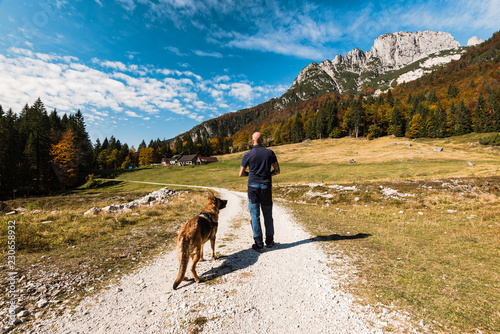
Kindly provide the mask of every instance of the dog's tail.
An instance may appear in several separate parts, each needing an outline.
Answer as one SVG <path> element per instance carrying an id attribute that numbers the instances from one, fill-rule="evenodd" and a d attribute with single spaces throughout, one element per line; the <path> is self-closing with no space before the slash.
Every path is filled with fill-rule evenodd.
<path id="1" fill-rule="evenodd" d="M 189 260 L 189 240 L 184 236 L 182 236 L 179 244 L 178 245 L 178 249 L 177 251 L 180 264 L 179 273 L 173 285 L 173 289 L 176 290 L 178 286 L 182 281 L 184 279 L 188 264 Z"/>

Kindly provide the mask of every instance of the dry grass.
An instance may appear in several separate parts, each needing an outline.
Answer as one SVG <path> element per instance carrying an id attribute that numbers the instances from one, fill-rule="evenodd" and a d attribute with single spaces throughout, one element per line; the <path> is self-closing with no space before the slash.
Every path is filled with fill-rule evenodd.
<path id="1" fill-rule="evenodd" d="M 282 197 L 318 205 L 293 204 L 294 209 L 299 218 L 310 231 L 318 236 L 326 250 L 333 256 L 341 252 L 349 254 L 357 268 L 355 284 L 345 285 L 366 302 L 392 304 L 410 312 L 435 329 L 449 333 L 472 333 L 480 331 L 484 333 L 496 333 L 500 325 L 500 203 L 498 199 L 500 184 L 500 178 L 480 179 L 379 183 L 370 182 L 344 185 L 357 187 L 355 191 L 341 191 L 326 187 L 316 187 L 311 190 L 324 195 L 310 198 L 311 187 L 283 187 L 276 190 Z M 384 197 L 380 185 L 411 196 Z M 370 234 L 365 238 L 355 238 L 359 234 Z"/>
<path id="2" fill-rule="evenodd" d="M 367 302 L 393 304 L 412 313 L 434 329 L 450 333 L 497 333 L 500 326 L 500 218 L 499 190 L 500 162 L 497 149 L 482 146 L 477 143 L 482 135 L 471 134 L 461 137 L 413 140 L 385 137 L 370 141 L 345 138 L 321 140 L 272 148 L 277 155 L 283 173 L 274 178 L 276 196 L 307 204 L 292 204 L 300 220 L 311 232 L 320 236 L 321 243 L 331 255 L 346 251 L 358 267 L 356 283 L 343 285 Z M 180 224 L 194 214 L 204 202 L 204 193 L 192 192 L 182 201 L 171 203 L 167 206 L 136 211 L 139 215 L 100 216 L 94 219 L 81 216 L 89 208 L 132 200 L 160 187 L 126 183 L 106 183 L 101 189 L 72 192 L 65 195 L 8 202 L 11 207 L 21 206 L 44 211 L 36 215 L 15 217 L 20 228 L 19 237 L 26 246 L 19 245 L 19 269 L 36 276 L 44 273 L 37 269 L 42 267 L 77 273 L 85 272 L 110 279 L 168 246 Z M 219 157 L 219 163 L 198 167 L 147 168 L 124 173 L 117 179 L 165 183 L 222 187 L 242 191 L 246 190 L 246 179 L 237 177 L 242 152 Z M 379 186 L 413 196 L 385 196 Z M 353 190 L 327 187 L 338 184 L 357 187 Z M 322 182 L 322 186 L 311 187 L 306 184 Z M 357 234 L 371 235 L 364 238 L 355 238 Z M 442 147 L 445 151 L 435 152 L 434 147 Z M 475 166 L 465 167 L 467 161 L 473 162 Z M 0 222 L 5 229 L 6 217 Z M 41 224 L 48 219 L 53 223 Z M 6 235 L 0 237 L 4 243 Z"/>
<path id="3" fill-rule="evenodd" d="M 129 202 L 161 187 L 127 191 L 127 184 L 114 185 L 98 190 L 75 191 L 64 195 L 42 198 L 15 200 L 6 203 L 13 208 L 19 206 L 32 210 L 42 210 L 37 213 L 3 217 L 0 223 L 2 230 L 7 231 L 8 220 L 15 220 L 16 228 L 16 269 L 19 273 L 18 277 L 25 277 L 20 283 L 20 289 L 28 282 L 42 282 L 46 284 L 61 284 L 61 292 L 58 298 L 70 298 L 76 300 L 98 287 L 133 269 L 142 262 L 150 259 L 161 252 L 172 248 L 180 225 L 200 211 L 207 199 L 204 192 L 190 190 L 172 198 L 170 202 L 150 207 L 140 207 L 130 212 L 112 215 L 83 216 L 84 212 L 93 206 L 102 207 L 114 203 Z M 29 310 L 40 295 L 24 294 L 25 299 L 24 306 Z M 6 234 L 1 234 L 0 242 L 6 244 Z M 2 293 L 2 301 L 8 297 Z M 1 250 L 5 256 L 7 250 Z"/>

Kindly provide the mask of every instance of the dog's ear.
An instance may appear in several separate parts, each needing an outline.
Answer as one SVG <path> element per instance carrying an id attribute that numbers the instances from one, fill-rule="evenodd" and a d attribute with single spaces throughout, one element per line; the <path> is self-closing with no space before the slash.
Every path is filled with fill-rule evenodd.
<path id="1" fill-rule="evenodd" d="M 212 192 L 214 191 L 209 191 L 208 194 L 208 200 L 211 201 L 215 200 L 216 198 L 214 193 Z"/>

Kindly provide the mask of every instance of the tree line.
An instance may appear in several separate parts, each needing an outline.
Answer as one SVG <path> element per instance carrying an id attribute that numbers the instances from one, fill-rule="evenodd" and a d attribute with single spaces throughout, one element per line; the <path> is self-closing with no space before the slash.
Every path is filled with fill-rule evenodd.
<path id="1" fill-rule="evenodd" d="M 200 154 L 204 156 L 210 156 L 215 153 L 222 153 L 224 149 L 224 142 L 219 143 L 219 138 L 210 139 L 199 136 L 194 140 L 188 135 L 173 141 L 159 139 L 150 141 L 148 146 L 143 140 L 137 149 L 122 143 L 113 136 L 102 141 L 98 139 L 93 145 L 86 130 L 84 118 L 80 110 L 73 114 L 60 116 L 55 109 L 49 114 L 40 98 L 31 106 L 25 105 L 19 115 L 10 109 L 6 112 L 0 107 L 0 199 L 5 199 L 51 193 L 76 186 L 85 182 L 86 178 L 96 170 L 115 169 L 127 169 L 131 167 L 146 166 L 177 154 Z M 228 141 L 225 141 L 226 151 L 228 151 Z"/>
<path id="2" fill-rule="evenodd" d="M 79 110 L 70 116 L 64 114 L 61 118 L 54 109 L 49 115 L 42 101 L 38 98 L 32 106 L 25 105 L 19 116 L 10 109 L 6 113 L 0 105 L 0 198 L 7 198 L 44 193 L 63 187 L 71 187 L 78 183 L 93 167 L 93 148 L 87 132 L 82 114 Z"/>

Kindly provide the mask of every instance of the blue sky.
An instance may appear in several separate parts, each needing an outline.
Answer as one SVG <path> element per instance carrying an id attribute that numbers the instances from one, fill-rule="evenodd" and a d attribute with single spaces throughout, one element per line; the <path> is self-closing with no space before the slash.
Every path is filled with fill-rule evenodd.
<path id="1" fill-rule="evenodd" d="M 464 46 L 472 35 L 485 40 L 500 28 L 500 0 L 473 1 L 469 0 L 445 1 L 288 1 L 266 0 L 261 1 L 213 0 L 42 0 L 36 1 L 0 0 L 0 106 L 20 112 L 24 104 L 32 104 L 39 96 L 51 112 L 55 107 L 60 114 L 82 110 L 92 141 L 113 135 L 123 142 L 137 146 L 143 138 L 147 143 L 152 139 L 169 139 L 208 119 L 262 103 L 273 97 L 278 97 L 289 87 L 302 68 L 314 61 L 319 62 L 346 53 L 356 47 L 368 52 L 377 36 L 388 32 L 433 30 L 449 32 Z"/>

